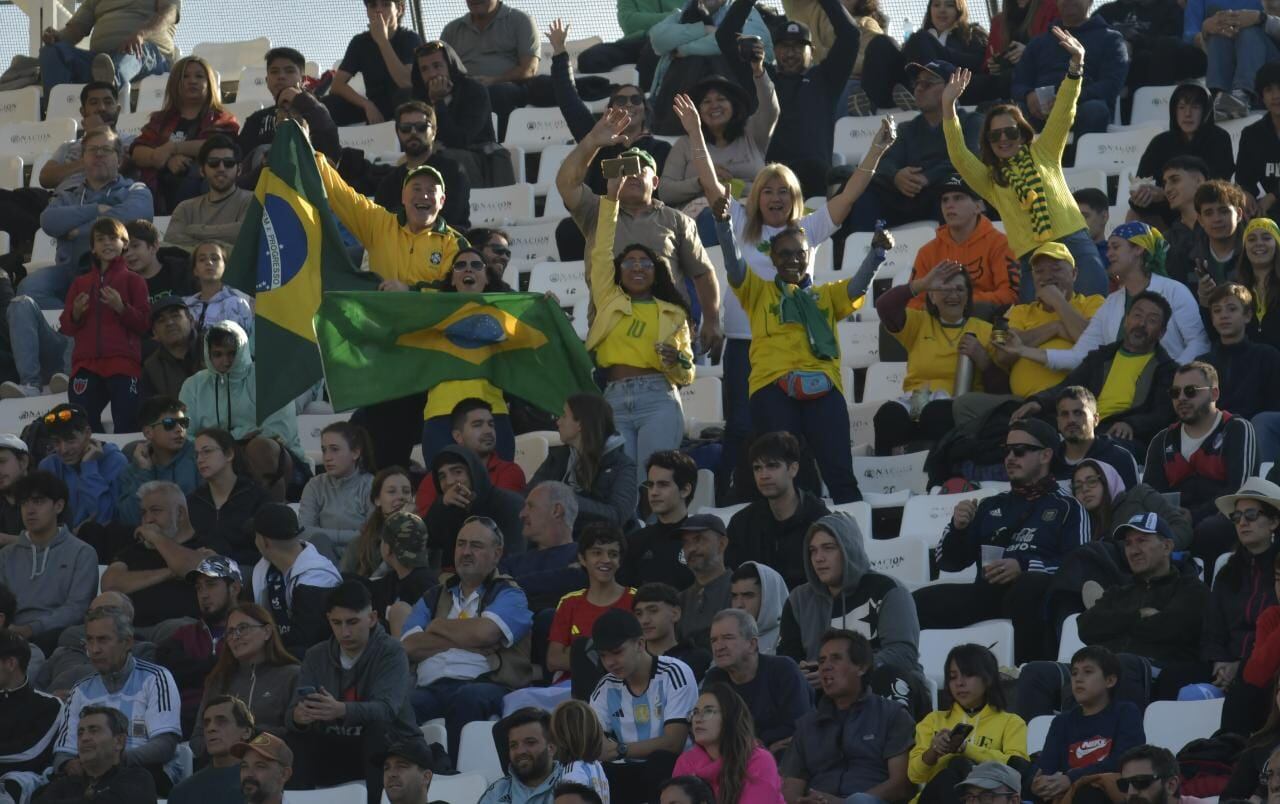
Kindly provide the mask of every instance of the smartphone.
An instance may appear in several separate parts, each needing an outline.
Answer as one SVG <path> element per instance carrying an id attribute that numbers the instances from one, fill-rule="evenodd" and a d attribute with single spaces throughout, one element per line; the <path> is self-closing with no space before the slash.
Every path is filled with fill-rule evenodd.
<path id="1" fill-rule="evenodd" d="M 602 160 L 600 165 L 604 179 L 611 179 L 640 174 L 641 168 L 640 157 L 634 156 Z"/>
<path id="2" fill-rule="evenodd" d="M 751 35 L 741 35 L 737 41 L 738 49 L 740 57 L 745 61 L 751 61 L 754 56 L 756 44 L 763 44 L 762 37 Z"/>
<path id="3" fill-rule="evenodd" d="M 1194 269 L 1198 277 L 1202 279 L 1208 275 L 1207 263 L 1203 258 L 1199 258 L 1193 261 Z"/>
<path id="4" fill-rule="evenodd" d="M 299 699 L 304 699 L 311 695 L 316 694 L 319 690 L 313 686 L 303 686 L 297 688 L 296 692 Z"/>
<path id="5" fill-rule="evenodd" d="M 959 723 L 951 729 L 951 736 L 953 743 L 962 743 L 972 732 L 974 728 L 972 724 L 964 723 Z"/>

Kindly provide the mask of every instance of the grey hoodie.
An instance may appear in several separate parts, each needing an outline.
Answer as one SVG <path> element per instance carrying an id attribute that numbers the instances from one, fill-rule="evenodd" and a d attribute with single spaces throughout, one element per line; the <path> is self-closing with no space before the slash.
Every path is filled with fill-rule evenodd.
<path id="1" fill-rule="evenodd" d="M 781 617 L 789 593 L 784 579 L 776 570 L 761 562 L 749 561 L 742 563 L 753 565 L 760 577 L 761 591 L 760 611 L 756 619 L 759 632 L 759 653 L 773 655 L 779 642 Z"/>
<path id="2" fill-rule="evenodd" d="M 16 624 L 30 627 L 35 635 L 81 623 L 98 586 L 97 556 L 93 547 L 75 537 L 64 524 L 46 547 L 36 547 L 24 530 L 17 542 L 0 550 L 0 581 L 15 594 L 19 604 L 14 620 Z"/>
<path id="3" fill-rule="evenodd" d="M 832 627 L 845 628 L 867 635 L 875 654 L 875 666 L 889 665 L 904 673 L 920 674 L 921 670 L 918 657 L 919 625 L 915 604 L 910 592 L 896 579 L 872 571 L 863 544 L 863 537 L 855 520 L 845 513 L 833 513 L 821 518 L 809 528 L 805 538 L 805 554 L 817 528 L 833 533 L 844 555 L 843 582 L 838 598 L 818 579 L 810 561 L 805 562 L 807 582 L 792 591 L 783 610 L 777 654 L 789 656 L 797 661 L 817 661 L 823 632 Z"/>
<path id="4" fill-rule="evenodd" d="M 316 475 L 305 485 L 301 498 L 299 513 L 299 523 L 306 529 L 310 539 L 319 533 L 327 536 L 341 557 L 348 544 L 354 540 L 372 511 L 371 493 L 372 475 L 358 469 L 346 477 L 337 479 L 326 473 Z"/>

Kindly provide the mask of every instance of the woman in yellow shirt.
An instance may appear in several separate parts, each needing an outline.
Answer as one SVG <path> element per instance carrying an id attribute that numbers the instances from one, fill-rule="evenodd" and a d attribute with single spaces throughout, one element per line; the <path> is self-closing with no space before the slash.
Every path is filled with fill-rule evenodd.
<path id="1" fill-rule="evenodd" d="M 649 247 L 638 243 L 625 246 L 615 258 L 613 253 L 618 211 L 617 195 L 624 182 L 641 180 L 638 174 L 610 184 L 610 192 L 601 199 L 593 250 L 588 265 L 591 298 L 595 311 L 585 344 L 608 379 L 604 396 L 612 407 L 617 433 L 623 437 L 625 453 L 635 461 L 637 469 L 636 485 L 646 479 L 648 457 L 655 452 L 679 448 L 683 437 L 684 422 L 678 387 L 692 383 L 694 374 L 688 304 L 675 287 L 669 265 Z"/>
<path id="2" fill-rule="evenodd" d="M 876 308 L 885 329 L 908 350 L 907 369 L 903 384 L 904 397 L 884 403 L 874 416 L 877 456 L 900 453 L 910 441 L 937 442 L 955 426 L 951 408 L 953 398 L 973 389 L 996 393 L 1008 393 L 1008 375 L 992 358 L 991 324 L 973 316 L 973 291 L 970 277 L 961 263 L 943 260 L 923 277 L 892 288 L 877 299 Z M 962 355 L 972 361 L 971 387 L 957 388 L 958 361 Z M 907 307 L 909 300 L 921 293 L 927 293 L 924 311 Z"/>
<path id="3" fill-rule="evenodd" d="M 1016 104 L 997 104 L 986 113 L 981 134 L 981 157 L 972 153 L 966 145 L 956 110 L 957 101 L 968 85 L 972 74 L 966 69 L 955 70 L 942 95 L 943 129 L 950 160 L 964 180 L 1000 213 L 1012 251 L 1022 260 L 1021 300 L 1032 301 L 1036 295 L 1030 272 L 1029 256 L 1042 244 L 1054 239 L 1068 247 L 1077 266 L 1076 292 L 1105 295 L 1109 289 L 1105 269 L 1062 171 L 1062 156 L 1075 116 L 1083 75 L 1085 50 L 1082 44 L 1059 26 L 1051 30 L 1071 60 L 1039 137 Z"/>
<path id="4" fill-rule="evenodd" d="M 1029 761 L 1026 742 L 1026 724 L 1020 717 L 1007 711 L 1007 703 L 1000 681 L 998 663 L 991 651 L 981 645 L 964 644 L 953 647 L 946 659 L 946 685 L 953 702 L 949 710 L 930 712 L 916 727 L 915 743 L 908 756 L 908 780 L 924 787 L 914 801 L 921 804 L 959 801 L 955 786 L 962 781 L 974 765 L 990 761 L 1011 765 L 1021 772 Z"/>
<path id="5" fill-rule="evenodd" d="M 455 406 L 461 401 L 474 398 L 486 402 L 490 407 L 493 419 L 493 444 L 489 446 L 501 458 L 508 461 L 513 460 L 515 447 L 514 434 L 510 421 L 508 407 L 502 391 L 486 380 L 458 380 L 440 383 L 429 390 L 423 414 L 422 445 L 424 465 L 430 466 L 434 455 L 443 447 L 454 444 L 452 419 Z M 459 251 L 438 287 L 439 292 L 480 293 L 510 290 L 504 283 L 499 287 L 490 286 L 484 256 L 478 248 L 466 247 Z"/>

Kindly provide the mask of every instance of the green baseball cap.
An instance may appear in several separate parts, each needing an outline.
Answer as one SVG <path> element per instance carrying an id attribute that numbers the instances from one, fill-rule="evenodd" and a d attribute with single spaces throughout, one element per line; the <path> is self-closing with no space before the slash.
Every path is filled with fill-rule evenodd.
<path id="1" fill-rule="evenodd" d="M 648 152 L 638 147 L 632 147 L 619 154 L 617 158 L 636 157 L 650 168 L 656 173 L 658 169 L 655 158 Z"/>
<path id="2" fill-rule="evenodd" d="M 414 513 L 402 511 L 393 514 L 387 518 L 381 533 L 381 537 L 398 561 L 410 567 L 428 567 L 427 544 L 427 529 L 423 520 Z"/>
<path id="3" fill-rule="evenodd" d="M 407 185 L 410 181 L 419 176 L 425 175 L 432 179 L 442 190 L 446 189 L 446 183 L 441 173 L 432 166 L 426 164 L 408 170 L 402 182 L 402 187 Z"/>

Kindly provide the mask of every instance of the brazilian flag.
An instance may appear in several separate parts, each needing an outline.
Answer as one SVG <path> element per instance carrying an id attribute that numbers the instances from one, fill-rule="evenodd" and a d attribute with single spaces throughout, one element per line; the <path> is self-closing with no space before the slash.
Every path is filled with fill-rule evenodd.
<path id="1" fill-rule="evenodd" d="M 576 392 L 599 392 L 592 378 L 593 367 L 588 354 L 558 304 L 540 294 L 518 293 L 469 294 L 451 293 L 326 292 L 316 314 L 314 326 L 334 410 L 342 411 L 427 390 L 442 382 L 454 380 L 483 380 L 550 413 L 559 414 L 567 397 Z"/>
<path id="2" fill-rule="evenodd" d="M 276 129 L 274 140 L 224 275 L 224 282 L 255 297 L 255 361 L 258 422 L 287 405 L 323 376 L 312 320 L 324 291 L 375 289 L 380 281 L 375 274 L 360 272 L 346 252 L 307 138 L 296 123 L 288 120 Z"/>

